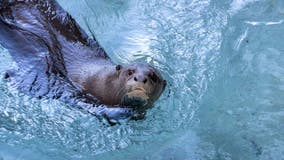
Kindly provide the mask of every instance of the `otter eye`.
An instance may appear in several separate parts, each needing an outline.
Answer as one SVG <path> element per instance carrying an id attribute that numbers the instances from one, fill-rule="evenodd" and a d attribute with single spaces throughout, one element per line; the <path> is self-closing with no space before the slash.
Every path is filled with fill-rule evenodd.
<path id="1" fill-rule="evenodd" d="M 155 83 L 159 80 L 159 78 L 155 73 L 151 73 L 149 76 L 151 80 Z"/>
<path id="2" fill-rule="evenodd" d="M 135 72 L 133 70 L 128 70 L 128 75 L 130 76 Z"/>

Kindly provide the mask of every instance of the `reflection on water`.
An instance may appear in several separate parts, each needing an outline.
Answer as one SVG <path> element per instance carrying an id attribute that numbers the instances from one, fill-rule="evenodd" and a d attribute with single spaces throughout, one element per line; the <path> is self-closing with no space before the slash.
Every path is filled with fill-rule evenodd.
<path id="1" fill-rule="evenodd" d="M 131 0 L 127 1 L 99 0 L 70 1 L 59 0 L 60 4 L 71 14 L 90 35 L 94 34 L 101 44 L 115 61 L 119 63 L 127 63 L 135 61 L 148 62 L 161 70 L 169 83 L 166 91 L 154 108 L 149 111 L 146 120 L 133 122 L 125 125 L 110 127 L 105 126 L 97 121 L 95 117 L 55 100 L 39 100 L 19 93 L 2 80 L 0 86 L 0 158 L 9 159 L 88 159 L 92 158 L 101 159 L 216 159 L 277 159 L 284 156 L 283 120 L 284 112 L 284 67 L 283 22 L 284 6 L 282 2 L 274 0 L 232 0 L 228 1 L 212 0 Z M 0 72 L 14 66 L 6 50 L 0 47 Z"/>

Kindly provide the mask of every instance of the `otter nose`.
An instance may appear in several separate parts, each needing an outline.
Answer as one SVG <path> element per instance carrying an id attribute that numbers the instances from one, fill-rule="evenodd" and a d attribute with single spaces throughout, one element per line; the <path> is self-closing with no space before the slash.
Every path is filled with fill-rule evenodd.
<path id="1" fill-rule="evenodd" d="M 147 84 L 147 77 L 138 75 L 139 76 L 135 76 L 134 79 L 134 81 L 141 82 L 145 84 L 146 82 Z"/>

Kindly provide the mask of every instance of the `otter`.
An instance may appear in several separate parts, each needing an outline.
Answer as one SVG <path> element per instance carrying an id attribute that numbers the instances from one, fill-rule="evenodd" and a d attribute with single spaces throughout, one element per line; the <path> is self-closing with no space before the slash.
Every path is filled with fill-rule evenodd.
<path id="1" fill-rule="evenodd" d="M 98 116 L 102 115 L 110 119 L 114 114 L 112 111 L 119 113 L 127 113 L 132 112 L 139 113 L 137 117 L 144 118 L 146 109 L 153 107 L 153 103 L 160 97 L 166 86 L 166 82 L 159 71 L 150 65 L 141 63 L 137 63 L 126 65 L 115 64 L 109 57 L 105 51 L 99 44 L 95 37 L 90 38 L 80 27 L 72 17 L 65 11 L 61 7 L 55 0 L 2 0 L 0 7 L 0 44 L 8 50 L 17 65 L 16 69 L 8 71 L 5 76 L 13 86 L 24 92 L 40 98 L 44 97 L 59 98 L 76 103 L 81 108 L 88 108 L 88 110 Z M 104 105 L 103 109 L 98 106 Z"/>

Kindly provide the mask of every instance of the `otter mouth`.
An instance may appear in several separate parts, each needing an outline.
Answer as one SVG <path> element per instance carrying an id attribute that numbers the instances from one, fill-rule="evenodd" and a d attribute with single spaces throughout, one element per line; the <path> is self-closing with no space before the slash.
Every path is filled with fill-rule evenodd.
<path id="1" fill-rule="evenodd" d="M 132 90 L 125 94 L 125 96 L 123 98 L 123 104 L 128 106 L 137 107 L 143 107 L 147 106 L 147 105 L 149 101 L 149 95 L 148 97 L 146 90 L 144 88 L 138 87 L 133 88 Z"/>
<path id="2" fill-rule="evenodd" d="M 146 93 L 146 90 L 145 89 L 140 87 L 137 87 L 135 88 L 131 91 L 144 92 Z"/>

